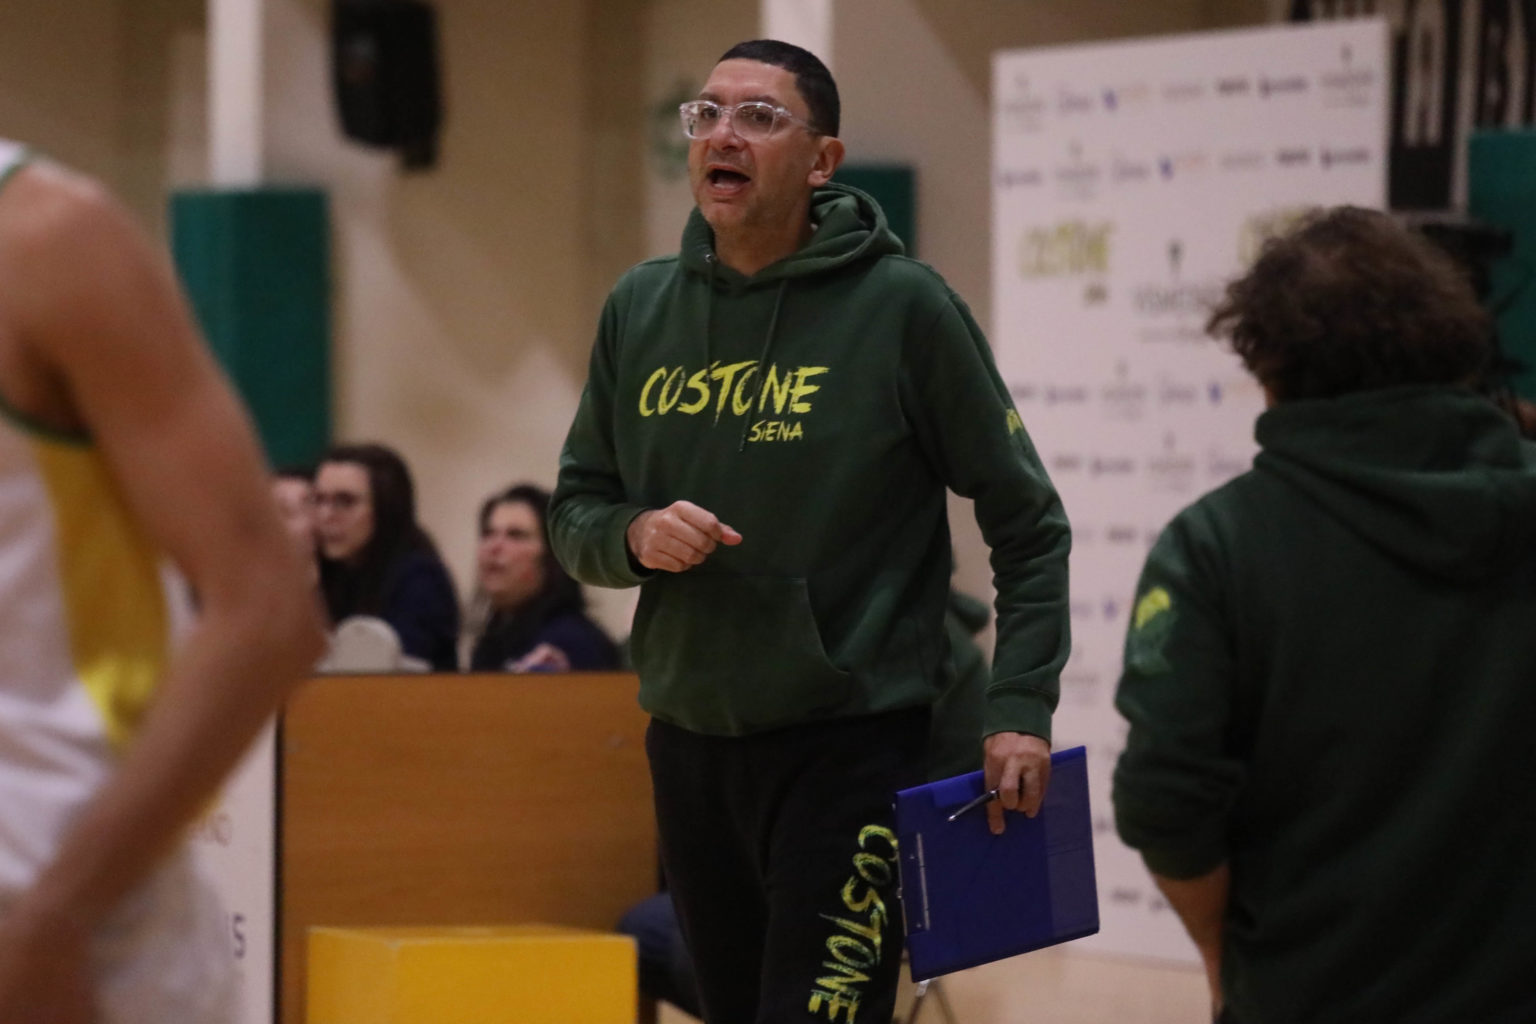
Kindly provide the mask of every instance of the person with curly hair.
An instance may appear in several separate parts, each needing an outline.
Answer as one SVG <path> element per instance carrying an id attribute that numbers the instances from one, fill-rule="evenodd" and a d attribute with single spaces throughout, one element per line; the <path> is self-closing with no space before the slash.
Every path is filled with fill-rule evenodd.
<path id="1" fill-rule="evenodd" d="M 1258 418 L 1254 468 L 1181 511 L 1154 543 L 1139 583 L 1116 702 L 1130 729 L 1114 775 L 1113 800 L 1119 833 L 1141 856 L 1202 953 L 1219 1019 L 1226 1023 L 1536 1020 L 1536 989 L 1528 980 L 1536 935 L 1536 875 L 1528 865 L 1536 829 L 1528 795 L 1536 786 L 1536 763 L 1528 749 L 1536 717 L 1536 449 L 1477 387 L 1492 355 L 1490 321 L 1450 259 L 1382 213 L 1342 207 L 1319 213 L 1265 247 L 1251 271 L 1231 285 L 1210 319 L 1263 387 L 1271 407 Z"/>

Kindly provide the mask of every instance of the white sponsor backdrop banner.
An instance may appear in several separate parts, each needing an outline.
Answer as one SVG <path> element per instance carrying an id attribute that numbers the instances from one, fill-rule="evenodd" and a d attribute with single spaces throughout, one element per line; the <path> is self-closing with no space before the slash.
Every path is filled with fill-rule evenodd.
<path id="1" fill-rule="evenodd" d="M 234 1024 L 272 1024 L 274 1020 L 276 874 L 276 761 L 275 726 L 268 724 L 226 783 L 218 800 L 196 824 L 191 843 L 200 867 L 222 898 L 227 919 L 226 938 L 238 981 L 238 1011 Z"/>
<path id="2" fill-rule="evenodd" d="M 1159 897 L 1137 855 L 1118 843 L 1112 824 L 1109 780 L 1125 734 L 1113 700 L 1135 581 L 1148 547 L 1172 515 L 1203 493 L 1248 468 L 1256 450 L 1251 431 L 1263 398 L 1233 355 L 1204 336 L 1206 314 L 1228 280 L 1248 265 L 1262 239 L 1310 206 L 1344 203 L 1380 207 L 1385 199 L 1388 62 L 1386 23 L 1357 21 L 1000 53 L 994 59 L 994 345 L 1000 370 L 1065 502 L 1075 535 L 1071 566 L 1073 653 L 1063 677 L 1055 746 L 1089 745 L 1102 930 L 1083 945 L 1107 951 L 1196 959 L 1176 916 Z"/>

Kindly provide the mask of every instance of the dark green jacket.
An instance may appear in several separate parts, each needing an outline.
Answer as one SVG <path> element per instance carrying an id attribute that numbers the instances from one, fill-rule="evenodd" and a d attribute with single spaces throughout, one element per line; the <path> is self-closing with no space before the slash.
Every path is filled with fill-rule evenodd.
<path id="1" fill-rule="evenodd" d="M 1280 405 L 1259 418 L 1255 467 L 1177 515 L 1148 555 L 1128 639 L 1117 703 L 1131 729 L 1113 781 L 1119 833 L 1159 875 L 1190 879 L 1229 862 L 1233 881 L 1225 931 L 1223 987 L 1236 1019 L 1244 1023 L 1536 1021 L 1536 637 L 1536 447 L 1521 441 L 1505 416 L 1478 396 L 1448 390 L 1412 387 Z"/>
<path id="2" fill-rule="evenodd" d="M 600 586 L 642 585 L 631 641 L 644 708 L 660 718 L 703 733 L 735 735 L 803 721 L 931 704 L 939 690 L 947 651 L 943 620 L 951 562 L 944 487 L 973 498 L 999 587 L 999 640 L 985 728 L 1048 734 L 1067 650 L 1066 568 L 1069 534 L 1062 508 L 996 372 L 987 344 L 961 300 L 927 266 L 906 258 L 871 198 L 834 184 L 813 197 L 814 237 L 794 255 L 747 278 L 718 263 L 709 226 L 695 210 L 678 256 L 641 263 L 620 279 L 603 311 L 588 380 L 564 449 L 549 521 L 555 554 L 577 579 Z M 644 572 L 628 557 L 624 531 L 635 514 L 683 499 L 695 502 L 741 532 L 745 540 L 681 574 Z"/>

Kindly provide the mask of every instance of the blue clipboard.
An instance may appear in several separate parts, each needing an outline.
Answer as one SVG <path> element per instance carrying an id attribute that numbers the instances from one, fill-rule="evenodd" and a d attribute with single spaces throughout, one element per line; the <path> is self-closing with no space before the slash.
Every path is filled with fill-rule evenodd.
<path id="1" fill-rule="evenodd" d="M 949 822 L 949 816 L 985 791 L 979 771 L 898 792 L 895 804 L 902 902 L 912 978 L 919 981 L 1096 933 L 1100 929 L 1088 791 L 1086 749 L 1078 746 L 1052 754 L 1052 773 L 1043 807 L 1035 819 L 1018 812 L 1006 812 L 1006 831 L 998 837 L 989 832 L 985 808 L 978 807 Z"/>

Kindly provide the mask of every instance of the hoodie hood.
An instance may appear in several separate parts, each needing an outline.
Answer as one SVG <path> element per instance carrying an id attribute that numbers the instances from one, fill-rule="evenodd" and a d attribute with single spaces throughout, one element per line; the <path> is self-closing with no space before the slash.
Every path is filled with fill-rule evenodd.
<path id="1" fill-rule="evenodd" d="M 1416 387 L 1356 393 L 1331 399 L 1285 402 L 1261 415 L 1255 433 L 1262 450 L 1255 463 L 1256 470 L 1283 478 L 1361 537 L 1397 561 L 1444 579 L 1470 582 L 1494 577 L 1531 553 L 1536 536 L 1536 447 L 1521 440 L 1513 423 L 1486 398 L 1462 390 Z"/>
<path id="2" fill-rule="evenodd" d="M 735 287 L 765 285 L 824 273 L 884 255 L 903 254 L 903 243 L 890 231 L 885 215 L 872 198 L 856 188 L 834 182 L 813 191 L 809 214 L 816 229 L 809 241 L 796 252 L 748 278 L 720 264 L 714 254 L 714 232 L 697 207 L 691 212 L 683 233 L 680 255 L 684 267 L 710 276 L 720 284 Z"/>
<path id="3" fill-rule="evenodd" d="M 702 365 L 713 368 L 715 348 L 713 312 L 716 292 L 739 293 L 772 286 L 777 292 L 756 365 L 769 366 L 780 317 L 792 281 L 835 272 L 849 266 L 886 255 L 902 255 L 904 246 L 889 228 L 883 211 L 869 195 L 853 187 L 832 183 L 812 192 L 809 215 L 816 228 L 808 242 L 789 256 L 748 277 L 722 264 L 715 255 L 713 230 L 695 206 L 685 227 L 679 258 L 686 271 L 703 275 L 707 280 L 704 320 L 701 325 Z M 746 450 L 750 420 L 743 419 L 738 450 Z"/>

